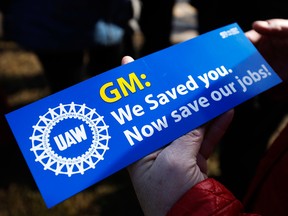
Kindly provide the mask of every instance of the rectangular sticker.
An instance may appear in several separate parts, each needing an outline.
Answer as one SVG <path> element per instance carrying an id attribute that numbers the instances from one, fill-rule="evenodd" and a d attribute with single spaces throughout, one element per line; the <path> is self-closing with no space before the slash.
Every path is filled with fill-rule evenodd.
<path id="1" fill-rule="evenodd" d="M 70 197 L 105 178 L 203 124 L 245 101 L 278 84 L 281 80 L 245 35 L 238 25 L 234 23 L 220 28 L 139 59 L 129 64 L 120 66 L 54 94 L 23 107 L 6 115 L 7 120 L 48 208 L 52 207 Z"/>

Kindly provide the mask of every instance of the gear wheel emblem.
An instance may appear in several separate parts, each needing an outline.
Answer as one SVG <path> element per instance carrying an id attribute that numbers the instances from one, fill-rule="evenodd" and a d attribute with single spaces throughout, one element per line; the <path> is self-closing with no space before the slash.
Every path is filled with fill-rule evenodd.
<path id="1" fill-rule="evenodd" d="M 96 111 L 96 109 L 92 109 L 83 104 L 81 105 L 73 102 L 70 104 L 61 104 L 53 109 L 49 108 L 47 113 L 39 117 L 39 121 L 33 127 L 33 133 L 30 139 L 32 143 L 31 151 L 35 154 L 35 161 L 41 163 L 45 170 L 53 171 L 57 175 L 62 174 L 67 175 L 70 177 L 75 174 L 84 174 L 84 172 L 90 169 L 95 169 L 97 163 L 103 160 L 105 152 L 109 149 L 108 142 L 111 137 L 109 136 L 108 131 L 109 126 L 106 125 L 104 121 L 104 117 L 99 115 Z M 78 121 L 90 129 L 91 139 L 86 149 L 82 150 L 79 155 L 68 156 L 62 153 L 58 150 L 56 150 L 55 145 L 51 145 L 51 135 L 54 128 L 62 122 L 70 120 Z"/>

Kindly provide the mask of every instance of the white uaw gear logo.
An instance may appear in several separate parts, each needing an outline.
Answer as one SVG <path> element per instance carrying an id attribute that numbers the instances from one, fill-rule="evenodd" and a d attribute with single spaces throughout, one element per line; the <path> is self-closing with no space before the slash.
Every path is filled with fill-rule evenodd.
<path id="1" fill-rule="evenodd" d="M 45 170 L 51 170 L 57 175 L 62 174 L 70 176 L 80 173 L 81 174 L 90 169 L 95 169 L 96 164 L 100 161 L 104 159 L 105 152 L 109 149 L 108 144 L 109 139 L 111 138 L 108 133 L 108 128 L 103 119 L 104 117 L 99 115 L 96 111 L 96 109 L 92 109 L 83 104 L 83 105 L 73 103 L 69 104 L 61 104 L 53 109 L 49 108 L 47 113 L 42 116 L 39 116 L 39 120 L 36 125 L 33 126 L 33 134 L 30 138 L 32 142 L 32 148 L 29 150 L 33 151 L 36 157 L 35 161 L 41 163 Z M 62 131 L 64 127 L 66 131 Z"/>

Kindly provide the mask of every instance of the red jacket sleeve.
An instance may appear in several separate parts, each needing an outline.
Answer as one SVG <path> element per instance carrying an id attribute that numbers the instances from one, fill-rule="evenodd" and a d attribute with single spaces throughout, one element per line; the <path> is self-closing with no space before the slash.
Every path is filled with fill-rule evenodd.
<path id="1" fill-rule="evenodd" d="M 256 214 L 246 214 L 242 213 L 243 207 L 242 203 L 234 197 L 234 195 L 229 191 L 221 184 L 215 180 L 211 178 L 207 178 L 207 179 L 199 183 L 193 187 L 185 194 L 178 201 L 170 210 L 166 216 L 203 216 L 207 215 L 220 216 L 228 216 L 247 215 L 251 216 Z"/>

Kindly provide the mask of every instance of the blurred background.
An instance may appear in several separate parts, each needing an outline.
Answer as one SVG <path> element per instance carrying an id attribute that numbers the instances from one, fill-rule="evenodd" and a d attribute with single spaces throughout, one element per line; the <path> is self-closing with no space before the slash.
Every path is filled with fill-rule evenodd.
<path id="1" fill-rule="evenodd" d="M 264 19 L 288 16 L 287 11 L 283 11 L 284 3 L 280 0 L 271 5 L 261 0 L 261 12 L 258 8 L 259 1 L 230 2 L 226 0 L 216 2 L 200 0 L 101 0 L 88 2 L 61 0 L 57 1 L 47 0 L 1 0 L 0 5 L 0 141 L 0 216 L 38 216 L 53 215 L 70 216 L 143 215 L 136 198 L 127 171 L 123 170 L 96 184 L 52 208 L 47 209 L 37 188 L 24 159 L 4 118 L 4 114 L 79 82 L 120 65 L 121 59 L 124 55 L 130 55 L 136 59 L 159 50 L 192 38 L 198 35 L 236 21 L 245 31 L 251 28 L 252 22 L 257 19 Z M 267 105 L 265 99 L 258 97 L 238 107 L 234 122 L 226 137 L 209 160 L 209 175 L 215 177 L 233 191 L 240 200 L 250 180 L 261 155 L 265 150 L 270 139 L 287 113 L 279 104 Z M 242 133 L 244 123 L 249 121 L 249 127 L 245 127 L 247 136 Z M 261 124 L 263 113 L 266 117 L 267 125 Z M 271 117 L 271 112 L 279 115 Z"/>
<path id="2" fill-rule="evenodd" d="M 79 216 L 116 215 L 142 215 L 138 202 L 125 169 L 97 184 L 59 204 L 51 209 L 47 209 L 37 188 L 24 159 L 4 118 L 4 114 L 44 97 L 58 90 L 52 89 L 46 76 L 45 70 L 46 64 L 42 64 L 38 55 L 38 50 L 31 48 L 24 43 L 22 38 L 18 38 L 14 35 L 5 35 L 3 24 L 5 15 L 11 16 L 10 11 L 3 6 L 0 15 L 0 72 L 1 112 L 0 135 L 1 161 L 0 166 L 1 170 L 0 187 L 0 216 L 33 216 L 58 215 L 64 216 L 75 215 Z M 125 54 L 133 56 L 135 58 L 142 56 L 141 50 L 143 49 L 144 37 L 139 26 L 139 18 L 141 10 L 141 2 L 137 0 L 133 2 L 133 17 L 129 18 L 128 22 L 130 31 L 133 31 L 129 37 L 128 42 L 121 42 L 128 45 L 125 51 L 116 46 L 99 46 L 92 52 L 94 54 L 89 56 L 90 52 L 89 47 L 84 49 L 83 64 L 81 67 L 81 80 L 83 80 L 121 64 L 121 57 Z M 196 9 L 184 1 L 173 5 L 171 28 L 171 35 L 168 36 L 171 41 L 171 45 L 188 39 L 197 35 L 197 30 Z M 101 53 L 105 56 L 99 60 L 106 64 L 98 66 L 94 61 L 88 66 L 89 58 L 98 58 Z M 58 63 L 60 67 L 63 71 L 65 67 L 56 61 L 56 68 Z M 99 67 L 94 75 L 92 72 L 94 67 Z M 113 54 L 119 58 L 113 58 L 110 64 L 110 59 Z M 151 47 L 151 52 L 156 51 L 157 48 Z M 8 1 L 6 7 L 10 6 L 10 2 Z M 14 18 L 11 25 L 12 26 L 16 19 Z M 95 55 L 93 52 L 100 52 Z M 157 27 L 161 29 L 161 25 Z"/>

